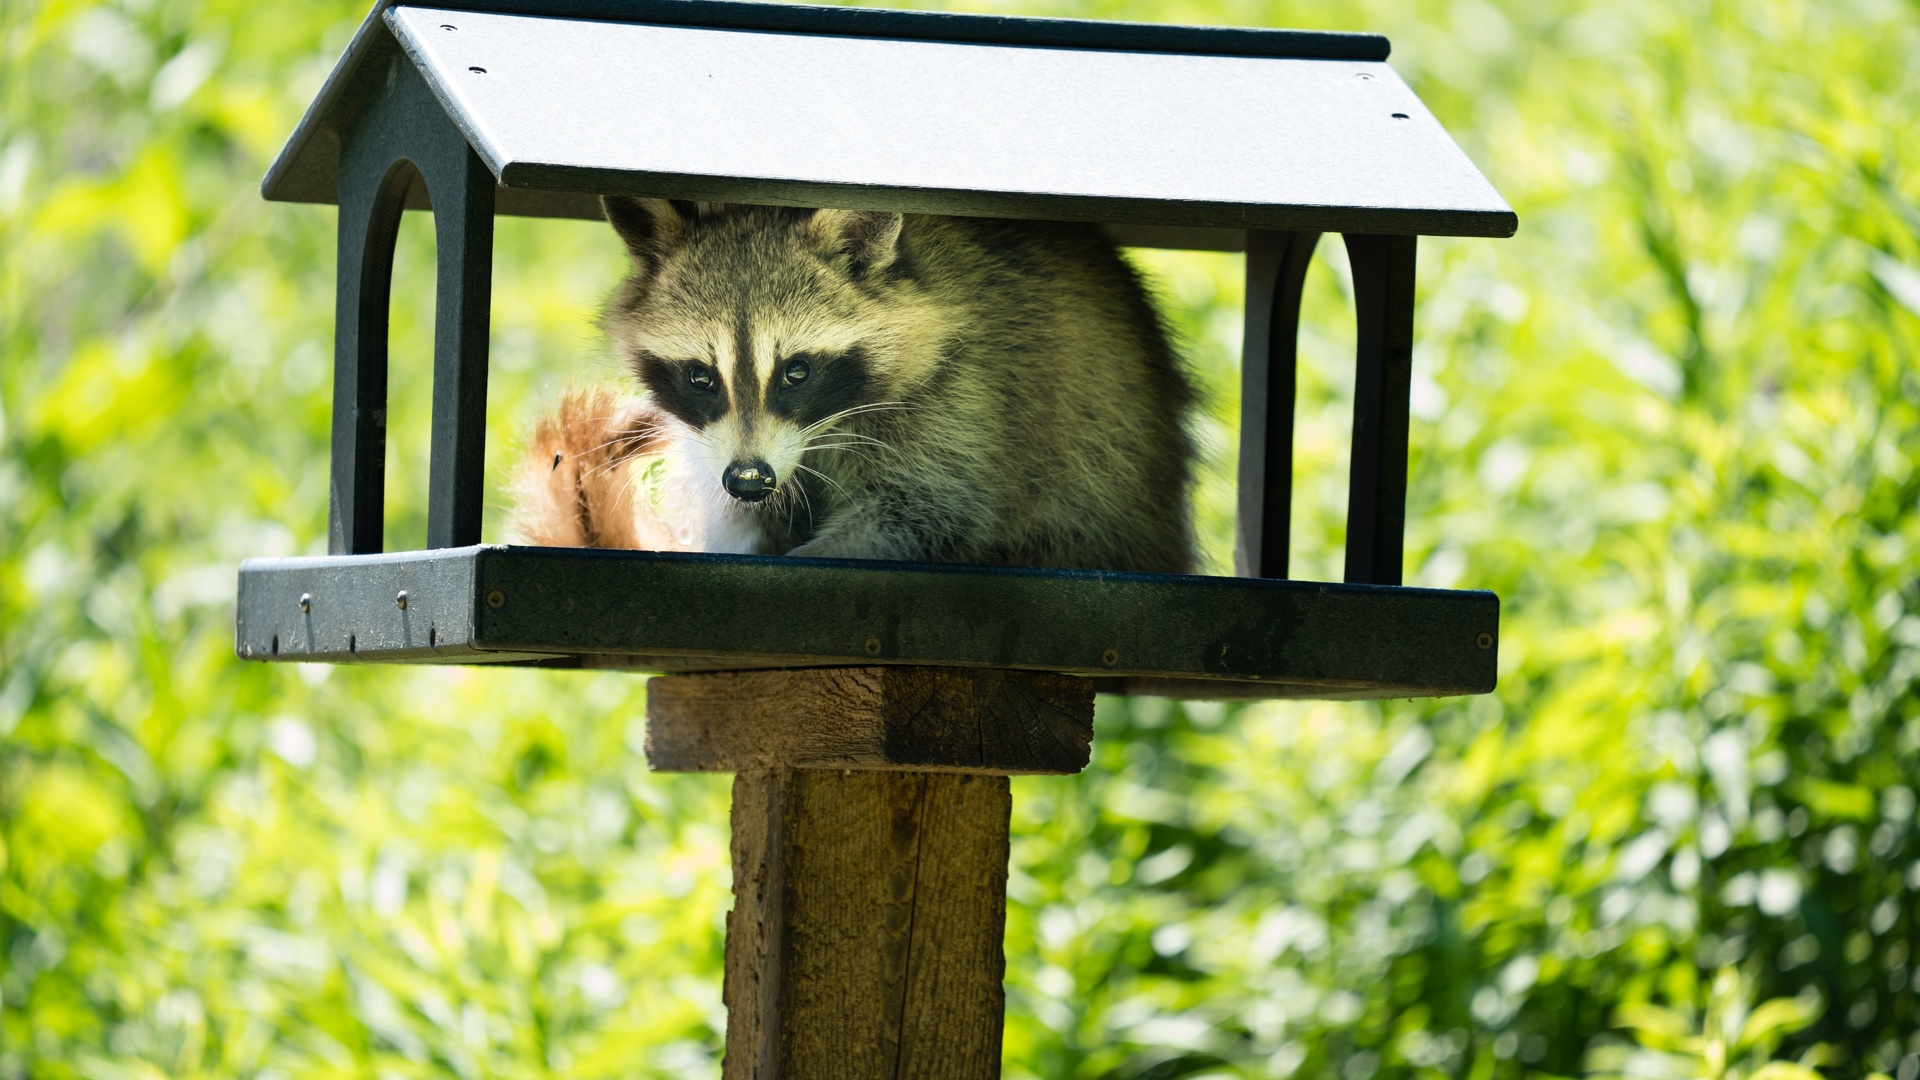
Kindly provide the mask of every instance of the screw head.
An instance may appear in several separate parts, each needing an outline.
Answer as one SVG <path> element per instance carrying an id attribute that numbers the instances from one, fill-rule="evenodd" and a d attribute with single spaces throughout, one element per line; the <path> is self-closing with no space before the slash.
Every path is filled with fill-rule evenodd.
<path id="1" fill-rule="evenodd" d="M 1111 647 L 1104 650 L 1101 655 L 1101 661 L 1104 666 L 1112 667 L 1117 664 L 1119 657 L 1117 649 Z"/>
<path id="2" fill-rule="evenodd" d="M 489 591 L 486 595 L 486 603 L 491 608 L 498 609 L 504 606 L 506 602 L 506 594 L 501 590 L 495 589 Z"/>
<path id="3" fill-rule="evenodd" d="M 877 636 L 871 636 L 864 642 L 864 650 L 870 656 L 876 656 L 880 653 L 882 646 L 881 639 Z"/>
<path id="4" fill-rule="evenodd" d="M 403 611 L 407 609 L 408 605 L 408 595 L 406 590 L 399 590 L 396 595 L 395 600 L 396 607 Z"/>
<path id="5" fill-rule="evenodd" d="M 1476 636 L 1475 642 L 1478 648 L 1483 650 L 1490 649 L 1493 645 L 1494 641 L 1493 634 L 1483 631 Z"/>
<path id="6" fill-rule="evenodd" d="M 312 605 L 312 598 L 310 593 L 302 593 L 299 599 L 298 604 L 299 608 L 302 613 L 309 613 Z"/>

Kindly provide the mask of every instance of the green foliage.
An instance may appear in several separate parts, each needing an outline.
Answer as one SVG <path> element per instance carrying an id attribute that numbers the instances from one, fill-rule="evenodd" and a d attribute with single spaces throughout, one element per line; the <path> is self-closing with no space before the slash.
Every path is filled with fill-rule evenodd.
<path id="1" fill-rule="evenodd" d="M 1920 1077 L 1919 943 L 1920 629 L 1920 185 L 1909 148 L 1920 144 L 1920 7 L 1888 0 L 1527 4 L 1471 0 L 1317 6 L 1245 0 L 1035 0 L 1023 13 L 1377 29 L 1394 38 L 1396 63 L 1522 216 L 1516 239 L 1423 242 L 1408 571 L 1415 584 L 1496 589 L 1504 601 L 1501 690 L 1485 698 L 1420 703 L 1211 705 L 1102 700 L 1094 767 L 1081 777 L 1019 779 L 1009 930 L 1009 1077 L 1652 1075 L 1649 1054 L 1683 1075 Z M 0 6 L 0 1002 L 0 1077 L 712 1075 L 724 1023 L 717 981 L 727 884 L 724 780 L 648 775 L 637 749 L 638 679 L 531 671 L 295 669 L 238 664 L 230 654 L 233 568 L 242 557 L 316 550 L 323 537 L 334 224 L 330 209 L 262 205 L 253 186 L 359 18 L 353 6 L 51 1 Z M 502 219 L 496 257 L 491 465 L 499 476 L 526 419 L 570 381 L 609 373 L 590 316 L 621 264 L 601 226 Z M 1330 241 L 1308 287 L 1295 510 L 1296 577 L 1338 576 L 1351 333 L 1341 252 Z M 1234 257 L 1144 252 L 1214 400 L 1200 506 L 1216 569 L 1226 566 L 1239 297 Z M 422 538 L 432 233 L 410 216 L 395 277 L 390 547 Z"/>
<path id="2" fill-rule="evenodd" d="M 1696 1020 L 1691 1011 L 1644 1003 L 1624 1004 L 1616 1013 L 1616 1024 L 1634 1035 L 1636 1045 L 1608 1042 L 1596 1047 L 1588 1058 L 1596 1080 L 1808 1080 L 1821 1080 L 1815 1066 L 1827 1057 L 1825 1044 L 1813 1046 L 1796 1062 L 1770 1057 L 1783 1037 L 1805 1029 L 1820 1013 L 1818 1002 L 1809 997 L 1772 999 L 1755 1007 L 1750 1000 L 1751 987 L 1737 969 L 1725 968 L 1715 975 L 1704 1015 Z"/>

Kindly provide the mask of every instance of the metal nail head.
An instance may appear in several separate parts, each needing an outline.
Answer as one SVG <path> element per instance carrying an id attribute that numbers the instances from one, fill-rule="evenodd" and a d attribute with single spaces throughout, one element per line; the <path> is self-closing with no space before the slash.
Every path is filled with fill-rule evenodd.
<path id="1" fill-rule="evenodd" d="M 504 606 L 506 599 L 506 594 L 501 590 L 495 589 L 490 591 L 486 595 L 486 602 L 490 608 L 498 609 Z"/>
<path id="2" fill-rule="evenodd" d="M 408 593 L 404 590 L 399 590 L 396 595 L 395 602 L 398 609 L 403 611 L 407 609 L 408 605 Z"/>
<path id="3" fill-rule="evenodd" d="M 1492 633 L 1483 631 L 1478 634 L 1475 641 L 1478 648 L 1484 650 L 1491 648 L 1494 641 Z"/>
<path id="4" fill-rule="evenodd" d="M 310 613 L 312 602 L 311 594 L 303 592 L 299 598 L 298 604 L 299 608 L 302 613 Z"/>
<path id="5" fill-rule="evenodd" d="M 871 656 L 877 656 L 880 652 L 883 644 L 878 636 L 870 636 L 866 641 L 864 647 L 866 653 Z"/>
<path id="6" fill-rule="evenodd" d="M 1117 649 L 1113 648 L 1106 648 L 1101 655 L 1101 661 L 1104 666 L 1112 667 L 1117 664 L 1119 657 Z"/>

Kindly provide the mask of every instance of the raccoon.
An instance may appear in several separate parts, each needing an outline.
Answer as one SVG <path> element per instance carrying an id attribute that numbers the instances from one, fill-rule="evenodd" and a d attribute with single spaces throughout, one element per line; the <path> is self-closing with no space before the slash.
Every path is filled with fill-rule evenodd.
<path id="1" fill-rule="evenodd" d="M 852 558 L 1172 572 L 1190 571 L 1194 554 L 1187 502 L 1194 454 L 1186 426 L 1196 397 L 1137 274 L 1095 226 L 608 197 L 605 214 L 631 255 L 632 268 L 602 319 L 645 394 L 625 405 L 604 396 L 574 399 L 536 437 L 522 504 L 535 541 Z M 651 501 L 631 499 L 632 480 L 610 485 L 609 471 L 643 468 L 653 480 Z"/>

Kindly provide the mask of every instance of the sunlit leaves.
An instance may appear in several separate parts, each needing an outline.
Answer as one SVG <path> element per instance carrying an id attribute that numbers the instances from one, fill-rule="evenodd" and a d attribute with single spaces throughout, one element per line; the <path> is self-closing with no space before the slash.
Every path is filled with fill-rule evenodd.
<path id="1" fill-rule="evenodd" d="M 1917 1074 L 1920 742 L 1920 477 L 1920 180 L 1913 176 L 1920 17 L 1894 2 L 1257 4 L 1243 0 L 1031 0 L 1022 13 L 1381 30 L 1403 72 L 1521 214 L 1513 240 L 1423 240 L 1407 573 L 1413 583 L 1501 593 L 1501 691 L 1486 698 L 1419 704 L 1103 705 L 1088 775 L 1018 780 L 1009 928 L 1010 1077 L 1502 1077 L 1704 1067 L 1759 1080 Z M 257 181 L 364 11 L 356 6 L 124 2 L 0 7 L 0 1022 L 0 1076 L 712 1076 L 723 1022 L 718 977 L 727 870 L 724 780 L 649 776 L 639 762 L 635 679 L 521 671 L 338 671 L 241 665 L 231 657 L 231 573 L 242 557 L 314 551 L 322 535 L 333 285 L 333 212 L 259 202 Z M 497 238 L 489 466 L 500 476 L 527 418 L 573 380 L 618 377 L 590 323 L 622 260 L 596 224 L 502 219 Z M 1308 284 L 1297 429 L 1294 575 L 1337 578 L 1344 525 L 1352 325 L 1343 251 L 1328 237 Z M 1213 569 L 1229 565 L 1240 269 L 1234 256 L 1143 253 L 1208 395 L 1198 516 Z M 433 252 L 428 221 L 408 216 L 394 283 L 389 544 L 422 537 Z"/>

